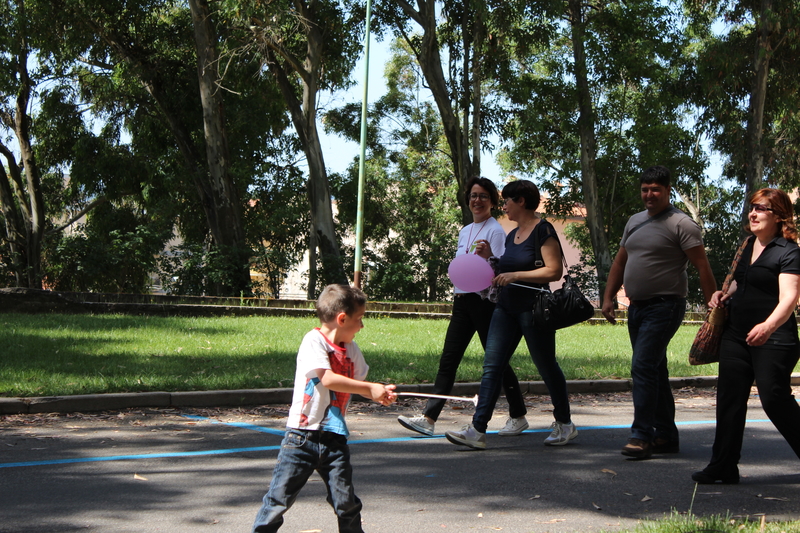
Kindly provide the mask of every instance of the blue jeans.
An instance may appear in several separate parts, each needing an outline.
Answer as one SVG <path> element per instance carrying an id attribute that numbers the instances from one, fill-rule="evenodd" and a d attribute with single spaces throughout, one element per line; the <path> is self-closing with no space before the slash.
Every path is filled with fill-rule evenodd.
<path id="1" fill-rule="evenodd" d="M 631 372 L 633 387 L 632 393 L 634 408 L 634 418 L 631 436 L 649 442 L 658 437 L 677 442 L 679 436 L 675 420 L 675 411 L 674 398 L 670 384 L 667 363 L 667 348 L 672 338 L 682 322 L 686 307 L 686 299 L 676 298 L 656 302 L 641 306 L 632 303 L 628 311 L 628 331 L 633 350 Z"/>
<path id="2" fill-rule="evenodd" d="M 451 394 L 455 381 L 458 368 L 475 333 L 478 333 L 482 345 L 485 350 L 490 325 L 495 307 L 494 303 L 474 293 L 458 294 L 454 299 L 452 315 L 447 331 L 435 381 L 433 393 L 447 395 Z M 510 365 L 503 374 L 503 389 L 509 404 L 509 417 L 516 418 L 524 416 L 527 411 L 517 377 Z M 436 422 L 445 404 L 445 400 L 432 398 L 427 403 L 423 413 Z"/>
<path id="3" fill-rule="evenodd" d="M 361 525 L 361 502 L 354 492 L 352 484 L 352 471 L 349 448 L 346 437 L 330 432 L 287 429 L 277 460 L 269 490 L 264 497 L 262 506 L 257 515 L 252 531 L 255 533 L 276 532 L 283 523 L 283 515 L 291 507 L 300 491 L 314 470 L 318 471 L 324 482 L 328 492 L 327 501 L 333 507 L 338 519 L 339 531 L 343 533 L 363 533 Z"/>
<path id="4" fill-rule="evenodd" d="M 565 377 L 556 360 L 555 351 L 555 330 L 534 327 L 532 312 L 510 313 L 498 306 L 494 312 L 489 330 L 484 359 L 484 368 L 479 393 L 478 403 L 473 419 L 473 425 L 477 431 L 485 433 L 501 389 L 504 372 L 520 340 L 524 337 L 532 359 L 550 394 L 554 409 L 554 416 L 557 421 L 565 423 L 570 422 L 570 409 Z"/>

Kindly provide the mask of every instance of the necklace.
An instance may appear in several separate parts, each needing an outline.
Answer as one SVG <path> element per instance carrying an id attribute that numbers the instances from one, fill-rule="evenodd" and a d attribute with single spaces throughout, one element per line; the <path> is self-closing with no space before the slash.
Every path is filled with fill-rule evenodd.
<path id="1" fill-rule="evenodd" d="M 518 226 L 517 231 L 515 235 L 515 241 L 520 242 L 529 236 L 532 230 L 537 224 L 537 220 L 534 219 L 532 224 L 528 228 L 523 228 L 519 223 Z M 524 239 L 523 237 L 524 234 Z"/>
<path id="2" fill-rule="evenodd" d="M 474 249 L 474 242 L 472 238 L 472 232 L 475 227 L 475 223 L 473 223 L 470 228 L 469 238 L 467 242 L 468 244 L 468 253 L 472 253 Z M 482 224 L 475 237 L 475 241 L 477 239 L 488 220 L 488 217 Z"/>

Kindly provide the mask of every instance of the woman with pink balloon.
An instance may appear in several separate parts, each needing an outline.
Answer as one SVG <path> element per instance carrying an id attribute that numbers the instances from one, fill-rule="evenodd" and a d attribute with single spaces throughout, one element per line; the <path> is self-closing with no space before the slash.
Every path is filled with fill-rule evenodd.
<path id="1" fill-rule="evenodd" d="M 450 442 L 476 449 L 485 449 L 487 425 L 491 419 L 504 376 L 508 373 L 509 363 L 521 339 L 524 338 L 532 359 L 551 396 L 554 420 L 550 434 L 544 441 L 544 445 L 555 446 L 565 445 L 577 436 L 578 432 L 571 419 L 566 379 L 556 359 L 555 346 L 556 331 L 533 323 L 533 304 L 538 290 L 547 290 L 549 282 L 561 279 L 563 269 L 560 243 L 554 227 L 535 213 L 540 201 L 540 193 L 535 184 L 526 179 L 509 182 L 503 189 L 504 210 L 509 219 L 517 223 L 517 227 L 509 233 L 497 266 L 498 273 L 491 281 L 500 291 L 490 325 L 485 348 L 483 374 L 473 421 L 459 431 L 448 431 L 444 434 Z M 478 254 L 487 258 L 495 251 L 494 244 L 481 243 L 477 250 Z"/>
<path id="2" fill-rule="evenodd" d="M 447 331 L 433 390 L 434 394 L 447 395 L 451 393 L 459 365 L 476 331 L 485 349 L 490 322 L 495 306 L 489 297 L 489 287 L 494 276 L 493 270 L 485 258 L 475 254 L 488 246 L 496 256 L 502 256 L 506 237 L 504 230 L 492 215 L 492 209 L 499 206 L 499 195 L 494 183 L 487 178 L 473 177 L 466 185 L 465 191 L 470 210 L 473 216 L 473 222 L 462 229 L 459 234 L 456 256 L 450 266 L 449 273 L 455 287 L 455 293 L 450 322 Z M 519 435 L 529 426 L 525 416 L 527 412 L 517 377 L 509 366 L 502 374 L 502 385 L 509 403 L 509 417 L 505 425 L 498 433 L 503 436 Z M 398 422 L 407 429 L 429 436 L 434 435 L 434 426 L 447 400 L 440 398 L 430 398 L 422 414 L 414 417 L 398 416 Z"/>

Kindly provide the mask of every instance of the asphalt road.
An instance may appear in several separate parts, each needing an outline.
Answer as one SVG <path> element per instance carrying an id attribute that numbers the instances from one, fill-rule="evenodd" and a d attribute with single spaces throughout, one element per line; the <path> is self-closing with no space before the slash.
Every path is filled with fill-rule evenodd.
<path id="1" fill-rule="evenodd" d="M 474 451 L 452 445 L 441 437 L 417 438 L 396 423 L 397 414 L 413 414 L 422 402 L 413 399 L 388 408 L 366 403 L 355 403 L 348 414 L 356 491 L 364 503 L 364 530 L 370 533 L 505 531 L 528 532 L 617 531 L 634 527 L 641 520 L 660 518 L 671 513 L 727 514 L 772 520 L 800 519 L 800 462 L 767 419 L 755 397 L 751 401 L 739 485 L 695 486 L 689 476 L 708 462 L 714 429 L 714 390 L 686 389 L 677 392 L 682 453 L 640 461 L 627 459 L 618 452 L 628 437 L 632 413 L 629 393 L 582 394 L 573 397 L 573 418 L 581 434 L 565 447 L 545 447 L 542 443 L 552 418 L 547 397 L 528 396 L 530 430 L 518 437 L 487 436 L 487 451 Z M 285 420 L 285 408 L 265 407 L 250 409 L 138 409 L 90 414 L 9 415 L 0 418 L 0 532 L 245 532 L 249 530 L 271 476 Z M 314 476 L 286 516 L 283 532 L 336 532 L 336 522 L 320 479 Z M 437 434 L 469 422 L 473 406 L 445 410 L 437 426 Z M 504 422 L 503 406 L 499 406 L 489 430 L 497 430 Z"/>

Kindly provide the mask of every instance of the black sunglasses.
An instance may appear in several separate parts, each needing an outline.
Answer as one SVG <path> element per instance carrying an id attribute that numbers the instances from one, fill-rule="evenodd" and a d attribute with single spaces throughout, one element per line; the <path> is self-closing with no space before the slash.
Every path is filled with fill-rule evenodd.
<path id="1" fill-rule="evenodd" d="M 754 210 L 761 213 L 766 212 L 774 212 L 774 209 L 758 204 L 750 204 L 750 211 Z"/>

